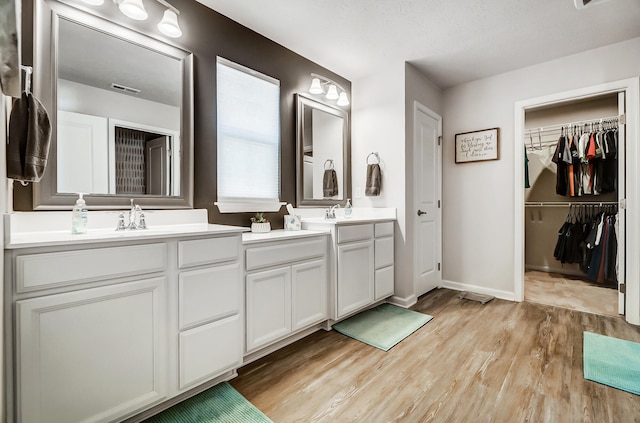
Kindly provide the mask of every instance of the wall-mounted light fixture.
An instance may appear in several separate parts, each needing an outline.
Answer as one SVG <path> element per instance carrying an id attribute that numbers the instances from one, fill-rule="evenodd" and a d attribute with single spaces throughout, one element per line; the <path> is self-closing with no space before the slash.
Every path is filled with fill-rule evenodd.
<path id="1" fill-rule="evenodd" d="M 164 0 L 155 0 L 167 8 L 164 13 L 162 20 L 158 23 L 157 27 L 163 34 L 169 37 L 176 38 L 182 36 L 182 32 L 178 23 L 179 10 Z M 145 20 L 149 17 L 142 0 L 113 0 L 123 14 L 132 19 L 137 20 Z M 81 0 L 85 3 L 94 6 L 99 6 L 103 4 L 105 0 Z"/>
<path id="2" fill-rule="evenodd" d="M 314 73 L 310 73 L 313 79 L 308 93 L 315 94 L 324 94 L 326 99 L 331 100 L 337 100 L 337 106 L 348 106 L 350 103 L 345 90 L 340 85 L 328 78 Z M 339 88 L 340 93 L 337 92 Z"/>

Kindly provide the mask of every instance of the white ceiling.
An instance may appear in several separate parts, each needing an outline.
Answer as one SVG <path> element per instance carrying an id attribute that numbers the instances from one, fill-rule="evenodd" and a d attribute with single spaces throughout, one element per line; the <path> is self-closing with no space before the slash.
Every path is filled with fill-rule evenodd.
<path id="1" fill-rule="evenodd" d="M 574 7 L 573 0 L 246 0 L 197 0 L 214 10 L 352 81 L 376 72 L 376 68 L 395 61 L 412 63 L 437 85 L 444 88 L 640 36 L 640 0 L 612 0 L 579 10 Z M 566 72 L 575 72 L 589 63 L 578 64 Z"/>

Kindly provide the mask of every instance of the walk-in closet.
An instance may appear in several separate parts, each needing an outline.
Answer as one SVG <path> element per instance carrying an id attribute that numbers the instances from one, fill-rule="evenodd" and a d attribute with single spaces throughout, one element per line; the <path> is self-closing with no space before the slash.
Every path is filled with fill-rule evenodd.
<path id="1" fill-rule="evenodd" d="M 525 282 L 524 296 L 527 301 L 617 317 L 622 311 L 619 303 L 618 285 L 624 276 L 624 216 L 619 211 L 620 192 L 624 192 L 624 126 L 619 118 L 624 106 L 624 95 L 617 93 L 609 93 L 590 98 L 570 101 L 527 110 L 525 114 Z"/>

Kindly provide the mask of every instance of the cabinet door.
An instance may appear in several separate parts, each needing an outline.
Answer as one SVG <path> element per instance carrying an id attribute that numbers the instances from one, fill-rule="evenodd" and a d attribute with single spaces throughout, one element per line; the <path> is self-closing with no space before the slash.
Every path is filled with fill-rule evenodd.
<path id="1" fill-rule="evenodd" d="M 375 271 L 375 300 L 377 301 L 388 297 L 394 294 L 394 266 L 389 266 Z"/>
<path id="2" fill-rule="evenodd" d="M 49 423 L 108 422 L 158 401 L 167 396 L 166 375 L 167 362 L 165 353 L 167 346 L 165 334 L 166 300 L 166 278 L 162 277 L 18 301 L 16 305 L 17 385 L 17 405 L 18 421 L 26 423 L 45 422 Z"/>
<path id="3" fill-rule="evenodd" d="M 373 240 L 351 243 L 338 245 L 338 277 L 337 302 L 338 304 L 337 317 L 342 317 L 353 311 L 372 303 L 374 298 L 374 247 Z"/>
<path id="4" fill-rule="evenodd" d="M 247 351 L 250 351 L 288 334 L 291 332 L 291 274 L 290 267 L 248 274 L 246 278 L 247 347 Z"/>
<path id="5" fill-rule="evenodd" d="M 319 322 L 326 320 L 327 316 L 327 288 L 326 263 L 323 259 L 311 262 L 305 263 L 292 266 L 291 272 L 292 296 L 292 323 L 294 331 Z"/>

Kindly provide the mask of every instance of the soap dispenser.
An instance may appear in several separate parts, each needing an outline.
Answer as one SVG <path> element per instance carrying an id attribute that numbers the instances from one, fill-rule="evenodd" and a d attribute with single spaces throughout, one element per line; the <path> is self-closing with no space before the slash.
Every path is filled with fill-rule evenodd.
<path id="1" fill-rule="evenodd" d="M 352 210 L 352 206 L 350 202 L 350 199 L 347 199 L 344 210 L 345 218 L 350 218 L 351 216 Z"/>
<path id="2" fill-rule="evenodd" d="M 72 215 L 72 234 L 83 234 L 87 233 L 87 229 L 88 213 L 86 206 L 85 200 L 83 198 L 83 193 L 78 193 L 79 197 L 75 204 L 73 208 Z"/>

